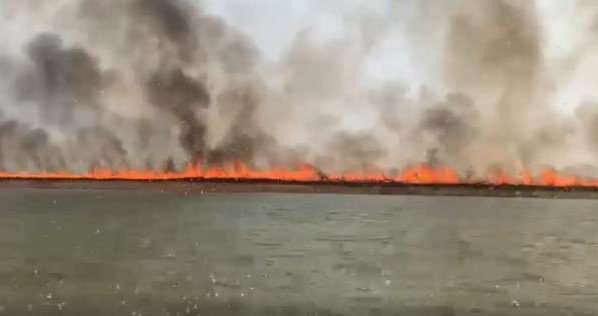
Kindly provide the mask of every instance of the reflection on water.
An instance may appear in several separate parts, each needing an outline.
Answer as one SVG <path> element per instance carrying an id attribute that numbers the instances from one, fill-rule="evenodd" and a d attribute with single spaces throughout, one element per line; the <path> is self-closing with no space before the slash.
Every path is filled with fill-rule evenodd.
<path id="1" fill-rule="evenodd" d="M 91 191 L 17 190 L 0 190 L 0 315 L 398 315 L 593 315 L 598 313 L 598 201 L 430 197 L 254 194 L 212 194 L 187 196 L 174 193 Z"/>

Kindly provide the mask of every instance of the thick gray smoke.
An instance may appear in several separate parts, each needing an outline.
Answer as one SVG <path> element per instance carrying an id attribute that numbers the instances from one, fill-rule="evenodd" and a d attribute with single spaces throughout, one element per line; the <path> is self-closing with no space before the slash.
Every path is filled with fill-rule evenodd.
<path id="1" fill-rule="evenodd" d="M 545 56 L 547 38 L 540 5 L 534 1 L 498 0 L 463 0 L 445 1 L 385 0 L 381 12 L 357 10 L 344 18 L 346 31 L 341 37 L 324 41 L 316 39 L 309 30 L 299 33 L 280 60 L 267 62 L 249 35 L 216 16 L 207 14 L 196 0 L 66 0 L 49 3 L 39 0 L 5 0 L 0 3 L 0 25 L 2 29 L 0 55 L 0 169 L 11 171 L 83 171 L 91 168 L 175 170 L 191 162 L 218 164 L 239 160 L 256 167 L 289 167 L 301 162 L 311 163 L 325 171 L 402 168 L 417 163 L 452 166 L 469 176 L 482 176 L 498 168 L 513 171 L 551 166 L 562 168 L 592 164 L 598 157 L 598 107 L 588 101 L 573 115 L 560 114 L 555 108 L 555 84 L 575 76 L 569 68 L 582 64 L 593 44 L 583 44 L 583 52 L 556 61 Z M 401 30 L 421 65 L 421 73 L 433 78 L 435 83 L 415 91 L 406 88 L 410 83 L 390 82 L 369 84 L 363 83 L 370 58 L 396 30 Z"/>

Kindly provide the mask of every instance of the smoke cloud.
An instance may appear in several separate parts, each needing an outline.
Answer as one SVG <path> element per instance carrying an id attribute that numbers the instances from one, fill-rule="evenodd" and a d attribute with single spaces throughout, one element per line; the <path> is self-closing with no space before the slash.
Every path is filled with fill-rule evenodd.
<path id="1" fill-rule="evenodd" d="M 381 0 L 379 10 L 369 11 L 359 7 L 343 18 L 343 34 L 323 41 L 308 29 L 298 33 L 282 56 L 275 60 L 264 58 L 251 33 L 243 32 L 222 18 L 206 12 L 200 2 L 183 0 L 63 0 L 50 5 L 41 0 L 7 0 L 0 2 L 0 26 L 4 31 L 0 40 L 0 169 L 8 171 L 84 171 L 92 168 L 177 170 L 191 163 L 218 164 L 241 161 L 258 168 L 289 167 L 301 162 L 311 163 L 323 171 L 398 169 L 421 163 L 452 166 L 466 176 L 483 176 L 499 168 L 506 171 L 535 170 L 548 166 L 575 171 L 598 162 L 598 104 L 589 97 L 571 114 L 558 110 L 559 96 L 578 74 L 578 68 L 588 64 L 596 43 L 581 41 L 580 49 L 558 59 L 546 53 L 551 41 L 545 9 L 536 1 L 494 0 L 458 0 L 441 2 L 429 0 Z M 408 54 L 428 83 L 414 88 L 411 82 L 366 80 L 371 61 L 387 42 L 398 41 L 397 33 L 410 50 L 393 52 L 398 57 Z M 576 9 L 594 13 L 598 7 L 582 0 L 575 2 Z M 593 18 L 579 27 L 590 36 L 596 32 Z"/>

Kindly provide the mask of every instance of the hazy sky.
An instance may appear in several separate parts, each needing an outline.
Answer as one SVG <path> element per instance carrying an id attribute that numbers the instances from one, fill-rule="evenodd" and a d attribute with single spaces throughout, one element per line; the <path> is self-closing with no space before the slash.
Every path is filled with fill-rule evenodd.
<path id="1" fill-rule="evenodd" d="M 323 41 L 349 37 L 348 30 L 348 19 L 365 13 L 377 17 L 395 19 L 396 25 L 374 49 L 369 59 L 368 74 L 372 80 L 380 80 L 397 79 L 414 84 L 421 84 L 426 81 L 418 70 L 415 61 L 411 59 L 409 48 L 405 40 L 402 36 L 401 21 L 405 15 L 404 11 L 394 13 L 386 12 L 389 1 L 339 0 L 294 0 L 286 1 L 272 0 L 250 1 L 226 0 L 205 0 L 204 5 L 208 12 L 224 17 L 228 21 L 243 30 L 253 38 L 265 58 L 275 60 L 282 55 L 299 32 L 307 29 Z M 403 9 L 408 10 L 407 4 Z"/>
<path id="2" fill-rule="evenodd" d="M 223 17 L 228 21 L 242 29 L 253 38 L 265 58 L 275 60 L 281 56 L 298 32 L 308 29 L 324 40 L 343 37 L 347 31 L 347 18 L 353 15 L 371 12 L 373 16 L 386 17 L 394 23 L 368 57 L 368 78 L 380 80 L 397 79 L 413 88 L 424 85 L 442 89 L 439 79 L 434 77 L 433 72 L 439 72 L 441 52 L 435 55 L 428 52 L 424 55 L 413 49 L 413 37 L 408 26 L 415 14 L 411 14 L 413 1 L 315 0 L 291 0 L 287 1 L 273 0 L 247 1 L 233 0 L 204 0 L 204 7 L 210 12 Z M 546 59 L 553 60 L 556 67 L 561 60 L 571 59 L 579 49 L 588 45 L 589 35 L 586 30 L 595 13 L 593 10 L 583 10 L 583 0 L 564 1 L 558 0 L 542 0 L 536 2 L 544 38 L 543 51 Z M 574 105 L 586 99 L 598 98 L 598 94 L 590 83 L 594 72 L 590 70 L 598 67 L 598 63 L 588 56 L 577 56 L 579 69 L 573 71 L 572 78 L 558 83 L 558 89 L 554 101 L 556 106 L 565 110 L 573 110 Z M 430 50 L 436 49 L 439 37 L 435 38 L 430 33 L 420 35 L 423 41 L 430 41 Z M 398 5 L 389 6 L 393 2 Z"/>
<path id="3" fill-rule="evenodd" d="M 304 29 L 310 28 L 325 38 L 334 38 L 342 35 L 344 25 L 343 16 L 363 5 L 364 1 L 340 1 L 336 0 L 328 1 L 309 0 L 291 1 L 270 0 L 256 1 L 216 0 L 206 0 L 205 5 L 207 10 L 223 17 L 252 35 L 267 57 L 275 57 L 284 51 L 286 47 L 297 33 Z"/>

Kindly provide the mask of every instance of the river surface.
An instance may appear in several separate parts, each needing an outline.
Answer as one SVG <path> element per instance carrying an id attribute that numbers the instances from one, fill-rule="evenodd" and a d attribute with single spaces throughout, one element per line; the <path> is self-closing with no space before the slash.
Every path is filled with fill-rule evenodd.
<path id="1" fill-rule="evenodd" d="M 181 192 L 27 189 L 3 188 L 0 193 L 0 315 L 419 315 L 598 315 L 598 200 L 514 199 L 503 198 L 242 193 L 185 194 Z"/>

